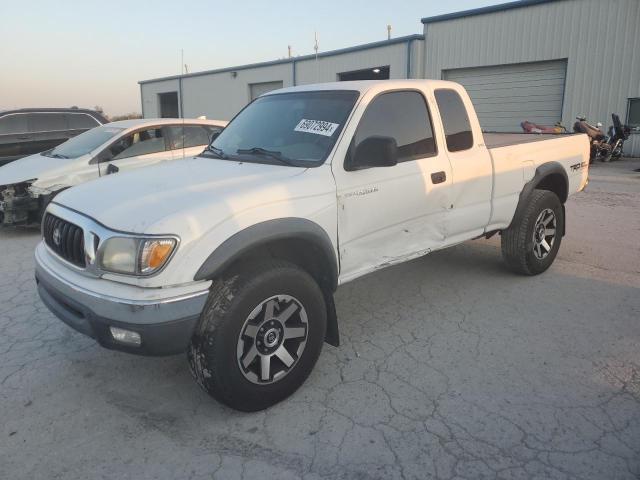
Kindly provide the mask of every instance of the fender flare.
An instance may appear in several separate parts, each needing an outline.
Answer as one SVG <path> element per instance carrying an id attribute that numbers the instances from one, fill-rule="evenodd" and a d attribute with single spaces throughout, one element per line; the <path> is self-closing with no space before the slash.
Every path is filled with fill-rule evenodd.
<path id="1" fill-rule="evenodd" d="M 278 240 L 297 239 L 303 240 L 311 243 L 323 253 L 325 265 L 328 269 L 328 277 L 320 286 L 323 292 L 327 309 L 327 329 L 325 341 L 334 346 L 339 346 L 339 336 L 337 315 L 333 298 L 333 292 L 337 289 L 338 281 L 338 260 L 331 239 L 325 230 L 314 222 L 303 218 L 290 217 L 265 221 L 246 228 L 231 236 L 213 251 L 198 270 L 194 278 L 196 281 L 212 279 L 245 254 L 254 249 Z"/>
<path id="2" fill-rule="evenodd" d="M 333 245 L 326 231 L 316 223 L 303 218 L 290 217 L 271 220 L 255 224 L 240 231 L 228 238 L 212 252 L 199 269 L 194 277 L 195 281 L 210 279 L 222 271 L 234 261 L 238 259 L 245 253 L 253 249 L 278 240 L 293 239 L 301 239 L 312 243 L 321 249 L 326 257 L 330 274 L 330 285 L 333 292 L 337 288 L 338 270 L 338 265 Z"/>
<path id="3" fill-rule="evenodd" d="M 508 228 L 510 228 L 514 223 L 519 222 L 525 210 L 529 198 L 534 189 L 548 176 L 554 174 L 559 174 L 564 180 L 567 192 L 568 192 L 569 180 L 565 169 L 559 162 L 553 161 L 551 162 L 545 163 L 536 168 L 535 174 L 531 180 L 525 184 L 519 196 L 519 200 L 511 223 Z M 564 198 L 560 198 L 563 214 L 565 213 L 565 203 L 568 197 L 564 196 Z M 564 236 L 566 229 L 566 215 L 562 235 Z"/>

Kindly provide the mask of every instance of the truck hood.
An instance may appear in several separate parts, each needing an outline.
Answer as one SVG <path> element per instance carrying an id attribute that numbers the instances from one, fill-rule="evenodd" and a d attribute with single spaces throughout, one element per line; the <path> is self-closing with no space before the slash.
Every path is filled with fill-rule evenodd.
<path id="1" fill-rule="evenodd" d="M 56 175 L 56 172 L 66 169 L 69 165 L 78 161 L 78 158 L 72 159 L 63 159 L 47 157 L 40 154 L 35 154 L 14 161 L 4 166 L 0 167 L 0 185 L 9 185 L 24 182 L 30 180 L 39 179 L 45 176 Z"/>
<path id="2" fill-rule="evenodd" d="M 220 221 L 216 218 L 216 206 L 228 211 L 232 208 L 233 198 L 249 194 L 260 204 L 260 193 L 267 188 L 281 187 L 283 181 L 302 173 L 306 169 L 277 165 L 250 163 L 201 157 L 195 157 L 128 172 L 122 172 L 85 183 L 63 192 L 55 198 L 55 202 L 84 214 L 113 229 L 135 233 L 174 233 L 153 231 L 150 227 L 172 216 L 178 216 L 183 220 L 194 217 L 195 210 L 208 209 L 211 222 Z"/>

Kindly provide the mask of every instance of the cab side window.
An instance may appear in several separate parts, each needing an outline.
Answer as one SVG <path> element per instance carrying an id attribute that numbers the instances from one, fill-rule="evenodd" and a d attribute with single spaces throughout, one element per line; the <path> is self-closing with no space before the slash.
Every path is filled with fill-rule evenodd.
<path id="1" fill-rule="evenodd" d="M 204 147 L 210 143 L 211 133 L 207 127 L 199 125 L 188 125 L 184 126 L 175 126 L 169 127 L 171 131 L 171 149 L 179 149 L 200 146 Z"/>
<path id="2" fill-rule="evenodd" d="M 70 129 L 74 130 L 77 129 L 90 129 L 100 125 L 97 120 L 89 115 L 82 113 L 71 113 L 66 115 L 68 124 Z"/>
<path id="3" fill-rule="evenodd" d="M 403 162 L 435 155 L 437 151 L 431 122 L 426 102 L 422 94 L 415 91 L 399 91 L 382 94 L 374 99 L 367 108 L 359 124 L 351 145 L 347 161 L 349 163 L 359 144 L 368 137 L 376 136 L 389 137 L 395 139 L 398 147 L 398 162 Z"/>
<path id="4" fill-rule="evenodd" d="M 209 144 L 209 136 L 207 130 L 202 126 L 185 126 L 184 129 L 184 140 L 185 148 L 199 146 L 205 146 Z"/>
<path id="5" fill-rule="evenodd" d="M 456 91 L 449 89 L 436 89 L 434 93 L 442 121 L 445 133 L 447 148 L 449 152 L 455 152 L 470 149 L 473 145 L 474 141 L 470 123 L 466 108 L 460 96 Z"/>
<path id="6" fill-rule="evenodd" d="M 165 139 L 161 128 L 156 128 L 139 131 L 125 136 L 117 141 L 109 147 L 109 152 L 112 160 L 116 160 L 155 153 L 165 151 Z"/>
<path id="7" fill-rule="evenodd" d="M 30 113 L 26 115 L 29 129 L 30 132 L 45 132 L 64 131 L 68 129 L 68 125 L 64 113 L 59 113 L 39 112 L 37 113 Z"/>

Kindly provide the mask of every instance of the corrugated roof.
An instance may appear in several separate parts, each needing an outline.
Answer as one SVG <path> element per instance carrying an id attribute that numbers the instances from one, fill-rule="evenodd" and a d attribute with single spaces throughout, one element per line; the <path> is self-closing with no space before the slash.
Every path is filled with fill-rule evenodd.
<path id="1" fill-rule="evenodd" d="M 422 18 L 422 23 L 425 24 L 479 15 L 504 11 L 554 2 L 559 0 L 521 0 L 511 2 L 473 9 L 434 16 Z"/>
<path id="2" fill-rule="evenodd" d="M 276 60 L 223 68 L 180 75 L 169 76 L 140 81 L 137 83 L 142 84 L 167 80 L 172 80 L 180 78 L 185 78 L 249 69 L 289 63 L 313 59 L 315 58 L 315 54 L 306 55 L 283 59 Z M 318 53 L 318 58 L 348 53 L 402 43 L 413 40 L 424 40 L 424 35 L 420 34 L 414 34 L 407 36 L 399 37 L 388 40 L 379 41 L 325 52 Z"/>

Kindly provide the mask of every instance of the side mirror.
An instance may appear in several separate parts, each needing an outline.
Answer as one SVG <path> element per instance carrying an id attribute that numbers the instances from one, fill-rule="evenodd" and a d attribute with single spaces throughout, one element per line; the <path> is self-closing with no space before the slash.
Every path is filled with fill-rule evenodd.
<path id="1" fill-rule="evenodd" d="M 106 173 L 108 175 L 113 174 L 119 172 L 119 168 L 115 165 L 111 163 L 107 166 Z"/>
<path id="2" fill-rule="evenodd" d="M 398 149 L 396 140 L 392 137 L 378 136 L 372 136 L 363 140 L 357 147 L 349 164 L 347 170 L 355 170 L 376 167 L 388 167 L 397 165 L 398 161 Z"/>
<path id="3" fill-rule="evenodd" d="M 210 144 L 221 134 L 222 130 L 223 129 L 214 132 L 210 135 L 209 144 Z"/>

